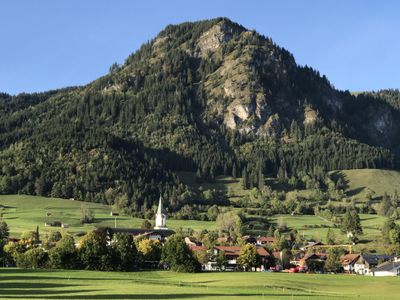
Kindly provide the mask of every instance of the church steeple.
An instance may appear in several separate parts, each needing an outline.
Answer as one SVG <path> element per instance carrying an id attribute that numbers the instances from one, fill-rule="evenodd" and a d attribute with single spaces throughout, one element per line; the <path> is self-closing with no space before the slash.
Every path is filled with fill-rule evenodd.
<path id="1" fill-rule="evenodd" d="M 168 229 L 166 226 L 166 215 L 163 210 L 162 199 L 161 195 L 160 195 L 158 208 L 157 211 L 155 221 L 155 225 L 154 229 Z"/>

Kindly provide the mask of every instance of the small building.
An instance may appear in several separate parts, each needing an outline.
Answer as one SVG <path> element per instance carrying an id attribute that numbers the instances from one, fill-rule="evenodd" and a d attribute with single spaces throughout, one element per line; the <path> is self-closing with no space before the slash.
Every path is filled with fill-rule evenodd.
<path id="1" fill-rule="evenodd" d="M 400 261 L 387 261 L 371 269 L 370 275 L 375 276 L 400 276 Z"/>
<path id="2" fill-rule="evenodd" d="M 119 214 L 120 213 L 116 212 L 111 211 L 110 214 L 110 216 L 119 216 Z"/>
<path id="3" fill-rule="evenodd" d="M 274 237 L 266 236 L 258 236 L 256 240 L 256 244 L 261 246 L 270 245 L 268 244 L 273 244 L 275 242 L 275 238 Z"/>
<path id="4" fill-rule="evenodd" d="M 312 271 L 322 271 L 323 269 L 324 263 L 328 256 L 324 253 L 313 253 L 305 254 L 300 252 L 295 255 L 293 260 L 290 261 L 290 264 L 301 268 L 305 270 Z"/>
<path id="5" fill-rule="evenodd" d="M 218 269 L 216 259 L 221 252 L 223 252 L 225 256 L 226 262 L 224 270 L 228 270 L 232 271 L 234 270 L 238 270 L 238 265 L 237 260 L 240 254 L 241 246 L 214 246 L 211 250 L 211 256 L 210 260 L 206 263 L 202 265 L 202 269 L 206 271 L 217 271 Z M 261 259 L 261 264 L 259 267 L 260 269 L 269 261 L 270 255 L 266 249 L 262 247 L 256 247 L 257 253 Z M 195 252 L 198 251 L 207 251 L 206 247 L 202 246 L 191 246 L 190 249 Z"/>
<path id="6" fill-rule="evenodd" d="M 340 263 L 342 266 L 345 272 L 349 273 L 353 273 L 355 272 L 354 268 L 355 263 L 356 263 L 360 256 L 360 254 L 348 254 L 340 256 Z"/>
<path id="7" fill-rule="evenodd" d="M 372 275 L 370 274 L 372 270 L 372 269 L 376 267 L 380 264 L 384 262 L 390 261 L 394 259 L 394 256 L 388 255 L 384 255 L 370 254 L 364 253 L 366 254 L 361 254 L 358 259 L 355 263 L 354 266 L 354 272 L 361 275 Z"/>

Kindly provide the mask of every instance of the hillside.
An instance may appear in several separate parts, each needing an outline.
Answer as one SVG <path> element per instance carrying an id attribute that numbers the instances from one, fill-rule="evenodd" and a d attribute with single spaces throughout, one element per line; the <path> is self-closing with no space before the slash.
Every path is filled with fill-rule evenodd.
<path id="1" fill-rule="evenodd" d="M 166 207 L 171 212 L 178 211 L 189 205 L 204 211 L 213 204 L 221 204 L 220 199 L 206 199 L 178 179 L 177 172 L 195 172 L 198 180 L 212 183 L 217 176 L 226 175 L 245 178 L 245 189 L 262 186 L 266 177 L 278 178 L 280 182 L 301 185 L 304 178 L 309 177 L 322 184 L 327 171 L 360 168 L 374 168 L 397 169 L 400 131 L 400 112 L 378 95 L 352 95 L 346 91 L 338 91 L 318 71 L 297 64 L 292 54 L 277 45 L 269 38 L 247 29 L 225 18 L 217 19 L 167 26 L 159 35 L 128 57 L 122 66 L 113 65 L 108 74 L 85 86 L 75 87 L 38 94 L 12 96 L 0 93 L 0 193 L 19 193 L 76 199 L 107 204 L 114 204 L 131 214 L 142 217 L 153 210 L 153 206 L 160 193 L 168 200 Z"/>
<path id="2" fill-rule="evenodd" d="M 86 203 L 81 201 L 33 196 L 17 195 L 0 195 L 0 213 L 2 216 L 2 220 L 6 221 L 10 229 L 11 236 L 19 238 L 23 232 L 36 230 L 36 226 L 39 226 L 40 233 L 42 237 L 52 231 L 60 231 L 67 232 L 74 235 L 85 233 L 98 227 L 114 227 L 116 221 L 117 227 L 132 228 L 140 228 L 144 219 L 135 218 L 122 214 L 116 217 L 110 216 L 111 208 L 107 205 L 95 203 Z M 215 222 L 199 221 L 191 220 L 189 224 L 186 220 L 174 220 L 168 219 L 167 223 L 168 227 L 174 230 L 182 229 L 185 230 L 189 229 L 198 230 L 206 229 L 211 230 L 215 230 Z M 82 206 L 89 208 L 94 212 L 94 223 L 82 225 L 80 222 Z M 45 227 L 44 222 L 59 221 L 68 224 L 69 228 L 63 229 L 59 227 Z M 52 215 L 47 216 L 48 212 Z M 150 219 L 153 224 L 154 220 Z"/>
<path id="3" fill-rule="evenodd" d="M 363 169 L 356 169 L 352 170 L 343 170 L 333 176 L 341 175 L 346 183 L 346 187 L 345 191 L 348 196 L 354 196 L 364 201 L 367 193 L 373 193 L 374 197 L 381 198 L 385 193 L 392 194 L 400 191 L 400 172 L 391 170 Z"/>

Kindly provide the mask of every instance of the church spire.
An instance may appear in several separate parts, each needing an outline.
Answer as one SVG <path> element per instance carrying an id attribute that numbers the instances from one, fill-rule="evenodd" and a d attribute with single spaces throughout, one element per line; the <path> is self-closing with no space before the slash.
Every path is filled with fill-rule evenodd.
<path id="1" fill-rule="evenodd" d="M 157 214 L 161 214 L 163 213 L 162 198 L 160 193 L 160 195 L 159 202 L 157 212 Z"/>
<path id="2" fill-rule="evenodd" d="M 160 193 L 159 203 L 155 219 L 155 225 L 154 229 L 168 229 L 166 226 L 166 215 L 163 210 L 162 199 L 161 195 Z"/>

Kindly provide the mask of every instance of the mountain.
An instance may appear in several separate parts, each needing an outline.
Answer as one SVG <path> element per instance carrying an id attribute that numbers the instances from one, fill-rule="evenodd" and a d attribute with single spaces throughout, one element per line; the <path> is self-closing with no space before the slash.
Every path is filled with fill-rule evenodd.
<path id="1" fill-rule="evenodd" d="M 133 214 L 146 214 L 153 207 L 160 191 L 168 200 L 166 204 L 170 211 L 180 210 L 185 204 L 206 206 L 227 201 L 220 195 L 211 200 L 195 193 L 179 181 L 176 171 L 195 171 L 199 181 L 212 181 L 219 174 L 242 176 L 246 189 L 264 185 L 264 176 L 274 176 L 293 185 L 301 185 L 304 175 L 322 182 L 327 171 L 357 168 L 375 168 L 398 169 L 400 127 L 398 101 L 379 93 L 364 93 L 356 95 L 335 89 L 325 76 L 307 66 L 299 66 L 290 52 L 275 44 L 271 39 L 249 30 L 225 18 L 217 19 L 167 26 L 159 35 L 128 57 L 123 66 L 113 65 L 109 73 L 85 86 L 68 88 L 38 94 L 0 95 L 0 192 L 48 195 L 114 204 L 126 208 Z"/>

